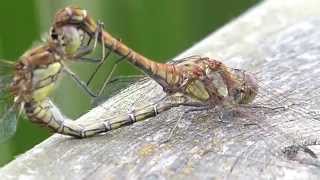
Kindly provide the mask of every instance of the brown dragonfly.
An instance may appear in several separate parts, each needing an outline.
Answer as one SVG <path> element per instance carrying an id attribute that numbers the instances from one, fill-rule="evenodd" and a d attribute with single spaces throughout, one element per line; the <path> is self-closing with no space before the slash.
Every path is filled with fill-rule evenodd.
<path id="1" fill-rule="evenodd" d="M 239 69 L 235 69 L 228 67 L 221 62 L 210 58 L 195 56 L 187 58 L 168 64 L 158 63 L 134 51 L 107 32 L 102 29 L 103 25 L 99 21 L 98 23 L 90 17 L 87 11 L 78 7 L 69 6 L 61 10 L 56 13 L 53 25 L 53 29 L 60 29 L 66 26 L 73 26 L 78 29 L 83 31 L 92 39 L 98 40 L 101 43 L 103 51 L 106 48 L 120 56 L 120 60 L 125 59 L 143 72 L 157 82 L 170 97 L 180 97 L 177 102 L 166 102 L 166 106 L 165 110 L 178 106 L 184 106 L 203 107 L 199 109 L 215 109 L 218 111 L 224 109 L 231 109 L 237 107 L 245 107 L 253 101 L 257 97 L 269 100 L 274 107 L 262 106 L 260 107 L 272 110 L 291 110 L 298 116 L 318 121 L 314 114 L 306 109 L 299 107 L 294 107 L 295 104 L 289 102 L 289 105 L 281 105 L 280 100 L 288 101 L 287 97 L 279 95 L 269 90 L 267 86 L 257 79 L 255 75 Z M 121 126 L 131 124 L 137 121 L 142 120 L 149 116 L 138 118 L 135 115 L 131 114 L 129 119 L 121 122 Z M 102 57 L 95 71 L 91 77 L 95 76 L 94 75 L 105 61 L 107 55 Z M 297 145 L 302 150 L 309 153 L 311 156 L 316 157 L 314 153 L 306 147 Z M 156 115 L 162 111 L 155 108 L 151 108 L 149 114 Z M 283 139 L 292 139 L 284 133 Z M 110 74 L 109 73 L 104 88 L 108 82 Z M 87 48 L 89 53 L 93 48 Z M 106 118 L 106 122 L 113 121 Z M 89 84 L 92 78 L 89 79 Z M 101 125 L 101 132 L 103 127 Z"/>
<path id="2" fill-rule="evenodd" d="M 0 134 L 5 134 L 4 137 L 11 132 L 10 128 L 13 123 L 6 123 L 13 118 L 11 111 L 16 110 L 25 111 L 28 117 L 34 122 L 41 124 L 45 124 L 56 132 L 76 137 L 83 138 L 91 136 L 129 125 L 138 121 L 141 121 L 177 106 L 184 106 L 199 107 L 200 110 L 207 109 L 214 109 L 217 111 L 224 109 L 232 109 L 236 107 L 249 105 L 257 96 L 264 96 L 266 87 L 257 80 L 254 75 L 245 71 L 228 67 L 221 62 L 209 58 L 196 56 L 185 58 L 170 64 L 157 63 L 135 52 L 103 30 L 102 24 L 96 23 L 88 15 L 86 11 L 79 8 L 71 7 L 67 7 L 56 14 L 55 20 L 50 35 L 49 40 L 39 47 L 33 49 L 24 54 L 15 66 L 15 70 L 13 81 L 9 89 L 14 96 L 13 101 L 14 105 L 0 120 L 1 126 L 5 128 L 9 127 L 9 130 L 3 130 Z M 49 96 L 59 77 L 60 73 L 64 71 L 74 79 L 92 96 L 96 96 L 87 86 L 90 82 L 91 78 L 87 84 L 78 79 L 77 76 L 68 69 L 64 62 L 68 59 L 73 60 L 87 60 L 99 63 L 96 70 L 91 77 L 95 76 L 94 75 L 104 62 L 108 55 L 104 52 L 105 46 L 122 57 L 118 60 L 126 59 L 143 71 L 162 86 L 164 91 L 174 99 L 145 108 L 138 110 L 132 113 L 106 119 L 102 122 L 93 123 L 87 126 L 83 126 L 63 116 L 57 107 L 50 101 Z M 103 48 L 102 57 L 99 61 L 83 57 L 94 50 L 98 41 L 102 44 Z M 311 116 L 302 109 L 298 109 L 296 115 L 309 117 Z M 299 146 L 299 148 L 310 153 L 311 156 L 315 157 L 314 153 L 303 146 Z M 103 91 L 104 87 L 108 85 L 112 70 L 99 94 Z M 84 34 L 89 35 L 89 42 L 84 42 Z M 284 109 L 292 107 L 273 107 L 271 109 Z M 93 38 L 94 42 L 92 47 L 88 46 Z M 274 98 L 270 100 L 277 104 L 278 100 Z"/>
<path id="3" fill-rule="evenodd" d="M 2 134 L 1 138 L 4 139 L 14 132 L 16 116 L 14 112 L 24 112 L 32 122 L 46 125 L 55 132 L 81 138 L 91 136 L 127 125 L 131 124 L 137 121 L 143 120 L 174 107 L 182 105 L 193 106 L 220 107 L 230 107 L 240 104 L 249 104 L 256 96 L 257 88 L 254 77 L 248 73 L 240 70 L 229 68 L 219 61 L 207 58 L 195 58 L 176 64 L 162 64 L 153 62 L 148 60 L 142 56 L 128 49 L 126 57 L 130 59 L 139 56 L 141 61 L 134 63 L 143 66 L 145 61 L 147 66 L 146 71 L 149 75 L 162 85 L 167 93 L 174 94 L 181 92 L 188 95 L 179 97 L 177 101 L 166 103 L 160 105 L 142 109 L 128 115 L 118 117 L 109 119 L 101 123 L 94 123 L 88 126 L 84 127 L 69 119 L 63 116 L 57 107 L 53 104 L 49 98 L 56 85 L 61 73 L 65 72 L 69 75 L 92 97 L 96 96 L 88 87 L 85 83 L 78 78 L 67 66 L 65 62 L 81 60 L 83 56 L 90 53 L 95 47 L 103 32 L 101 26 L 96 26 L 96 30 L 91 34 L 94 41 L 93 47 L 86 46 L 92 41 L 84 42 L 84 35 L 88 31 L 84 31 L 73 24 L 60 26 L 55 23 L 51 29 L 49 39 L 39 46 L 27 51 L 18 61 L 14 66 L 14 71 L 11 84 L 6 86 L 6 90 L 3 96 L 9 97 L 8 93 L 13 94 L 12 102 L 14 106 L 6 106 L 5 111 L 0 120 L 2 130 L 0 134 Z M 14 65 L 6 61 L 1 61 L 3 66 Z M 100 64 L 105 60 L 107 55 L 103 52 Z M 116 41 L 114 49 L 119 49 Z"/>

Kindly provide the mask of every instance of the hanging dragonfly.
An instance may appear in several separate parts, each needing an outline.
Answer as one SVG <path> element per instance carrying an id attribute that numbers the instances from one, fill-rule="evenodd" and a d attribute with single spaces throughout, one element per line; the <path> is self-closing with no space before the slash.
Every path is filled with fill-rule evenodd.
<path id="1" fill-rule="evenodd" d="M 4 60 L 0 60 L 0 100 L 1 104 L 0 129 L 0 142 L 4 141 L 14 134 L 16 130 L 17 120 L 23 111 L 32 122 L 45 125 L 54 131 L 63 134 L 82 137 L 86 136 L 85 128 L 81 127 L 74 122 L 64 117 L 57 107 L 53 104 L 49 98 L 57 83 L 63 71 L 74 80 L 92 97 L 96 96 L 76 75 L 68 68 L 67 63 L 74 61 L 82 54 L 86 54 L 86 50 L 82 44 L 84 42 L 82 31 L 71 26 L 66 26 L 61 29 L 61 32 L 51 29 L 50 34 L 46 42 L 25 52 L 16 63 Z"/>
<path id="2" fill-rule="evenodd" d="M 218 61 L 208 58 L 195 57 L 186 58 L 170 64 L 164 64 L 153 61 L 134 51 L 124 44 L 115 38 L 109 33 L 98 28 L 101 24 L 94 21 L 88 14 L 86 10 L 76 7 L 71 6 L 63 9 L 57 12 L 54 20 L 53 27 L 59 29 L 67 25 L 72 25 L 78 29 L 84 30 L 92 39 L 98 35 L 98 39 L 102 46 L 117 54 L 128 61 L 149 76 L 158 83 L 169 96 L 179 95 L 183 100 L 177 103 L 173 102 L 166 104 L 166 110 L 180 105 L 203 107 L 210 109 L 230 109 L 239 106 L 245 106 L 249 104 L 258 96 L 267 99 L 278 107 L 270 108 L 271 110 L 275 109 L 292 110 L 298 116 L 307 118 L 317 120 L 308 110 L 301 108 L 293 108 L 292 103 L 288 106 L 282 106 L 278 100 L 287 100 L 285 96 L 275 96 L 275 93 L 267 90 L 267 87 L 257 80 L 254 75 L 242 70 L 230 68 Z M 122 123 L 126 125 L 136 122 L 136 118 L 132 115 L 132 118 L 127 119 L 127 122 Z M 306 147 L 301 147 L 304 151 L 315 157 L 314 153 Z M 94 75 L 104 62 L 106 58 L 101 58 Z M 153 108 L 150 113 L 157 114 L 161 112 Z M 106 81 L 104 87 L 109 82 Z M 106 122 L 110 121 L 107 118 Z"/>

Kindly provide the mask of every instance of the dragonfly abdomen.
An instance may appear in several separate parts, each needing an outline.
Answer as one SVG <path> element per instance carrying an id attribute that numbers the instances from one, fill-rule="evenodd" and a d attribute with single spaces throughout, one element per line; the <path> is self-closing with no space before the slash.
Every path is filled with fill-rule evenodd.
<path id="1" fill-rule="evenodd" d="M 147 118 L 156 116 L 159 113 L 161 113 L 173 107 L 179 106 L 181 104 L 163 104 L 156 106 L 152 106 L 135 111 L 126 115 L 122 115 L 112 118 L 108 118 L 98 122 L 85 126 L 83 126 L 63 116 L 59 109 L 48 99 L 41 102 L 26 103 L 24 108 L 25 108 L 27 116 L 35 123 L 42 124 L 50 128 L 55 132 L 62 134 L 68 135 L 79 138 L 84 138 L 96 135 L 101 133 L 106 132 L 141 121 L 147 119 Z"/>
<path id="2" fill-rule="evenodd" d="M 83 132 L 83 128 L 79 125 L 63 116 L 59 109 L 48 99 L 47 99 L 40 102 L 36 102 L 26 103 L 24 107 L 26 112 L 26 114 L 32 122 L 45 125 L 51 129 L 55 132 L 72 136 L 77 137 L 84 137 Z"/>
<path id="3" fill-rule="evenodd" d="M 63 9 L 56 13 L 53 28 L 58 32 L 66 26 L 74 25 L 78 25 L 87 33 L 92 37 L 94 37 L 97 31 L 98 32 L 102 33 L 98 35 L 101 37 L 98 39 L 103 45 L 122 57 L 121 59 L 125 58 L 139 69 L 152 78 L 161 85 L 166 92 L 170 93 L 175 91 L 181 82 L 181 75 L 176 70 L 174 65 L 168 64 L 158 63 L 147 58 L 131 49 L 126 45 L 116 38 L 107 32 L 101 30 L 95 21 L 88 15 L 86 10 L 81 9 L 77 7 L 70 6 Z"/>

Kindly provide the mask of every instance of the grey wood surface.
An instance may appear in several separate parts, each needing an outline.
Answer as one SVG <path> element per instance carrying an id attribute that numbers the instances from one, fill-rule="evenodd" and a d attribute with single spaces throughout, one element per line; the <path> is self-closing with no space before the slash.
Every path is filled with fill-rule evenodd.
<path id="1" fill-rule="evenodd" d="M 320 0 L 268 0 L 248 11 L 179 56 L 199 55 L 206 56 L 221 60 L 231 67 L 245 69 L 251 72 L 256 72 L 261 84 L 260 94 L 254 104 L 248 107 L 240 107 L 225 116 L 222 121 L 217 118 L 217 114 L 206 111 L 187 114 L 179 123 L 177 131 L 168 143 L 163 143 L 177 120 L 186 111 L 185 107 L 175 108 L 148 120 L 95 137 L 81 140 L 59 135 L 54 135 L 24 154 L 19 156 L 0 170 L 0 179 L 68 179 L 205 179 L 320 179 L 320 164 L 317 158 L 312 157 L 310 152 L 299 149 L 304 144 L 316 155 L 320 156 L 320 149 L 318 143 L 320 132 L 320 123 L 317 119 L 320 99 L 320 69 Z M 141 107 L 152 103 L 164 96 L 159 86 L 151 81 L 133 85 L 77 120 L 84 124 L 131 111 L 131 107 Z M 252 108 L 262 104 L 269 107 L 288 106 L 284 109 Z"/>

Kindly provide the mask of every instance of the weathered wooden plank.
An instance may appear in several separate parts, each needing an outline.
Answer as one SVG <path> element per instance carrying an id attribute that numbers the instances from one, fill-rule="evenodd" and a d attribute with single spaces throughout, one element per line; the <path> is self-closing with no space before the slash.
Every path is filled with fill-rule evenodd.
<path id="1" fill-rule="evenodd" d="M 320 122 L 312 119 L 306 115 L 289 110 L 277 112 L 264 109 L 256 110 L 245 108 L 237 110 L 250 115 L 240 116 L 236 115 L 223 123 L 217 120 L 216 115 L 207 112 L 195 113 L 186 116 L 179 124 L 178 130 L 169 143 L 160 143 L 167 137 L 170 130 L 181 114 L 186 111 L 182 106 L 169 111 L 149 120 L 96 137 L 80 140 L 58 135 L 53 136 L 26 153 L 18 157 L 0 170 L 0 179 L 122 179 L 126 178 L 135 179 L 207 179 L 211 178 L 228 179 L 320 179 L 319 160 L 310 157 L 308 153 L 300 152 L 289 159 L 281 151 L 285 147 L 295 144 L 310 143 L 317 141 L 320 134 Z M 184 53 L 180 57 L 197 54 L 223 59 L 225 63 L 233 67 L 259 72 L 258 76 L 271 90 L 266 98 L 263 96 L 257 99 L 256 103 L 265 103 L 270 105 L 273 98 L 280 100 L 275 89 L 286 95 L 290 94 L 290 100 L 300 103 L 295 107 L 310 110 L 319 108 L 320 66 L 320 34 L 319 30 L 320 22 L 320 1 L 316 0 L 270 0 L 262 3 L 208 37 Z M 85 124 L 121 113 L 127 113 L 131 106 L 139 107 L 154 102 L 162 96 L 161 88 L 153 82 L 136 84 L 85 115 L 78 120 Z M 320 149 L 316 146 L 309 147 L 319 156 Z"/>

